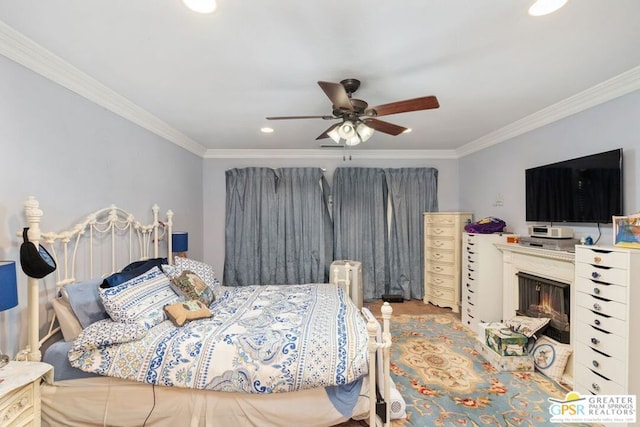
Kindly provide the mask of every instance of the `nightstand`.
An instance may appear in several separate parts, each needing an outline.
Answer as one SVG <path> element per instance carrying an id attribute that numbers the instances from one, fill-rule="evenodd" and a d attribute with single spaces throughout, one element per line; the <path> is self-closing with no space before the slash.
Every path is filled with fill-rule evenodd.
<path id="1" fill-rule="evenodd" d="M 8 365 L 0 369 L 0 426 L 6 427 L 15 426 L 41 426 L 41 418 L 40 387 L 41 378 L 45 377 L 49 381 L 53 381 L 53 366 L 42 362 L 11 361 Z"/>

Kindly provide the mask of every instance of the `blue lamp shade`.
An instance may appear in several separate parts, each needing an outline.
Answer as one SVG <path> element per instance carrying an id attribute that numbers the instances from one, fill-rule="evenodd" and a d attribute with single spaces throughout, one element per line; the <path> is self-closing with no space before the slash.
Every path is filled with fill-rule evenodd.
<path id="1" fill-rule="evenodd" d="M 18 305 L 17 283 L 15 261 L 0 261 L 0 311 L 5 311 Z"/>
<path id="2" fill-rule="evenodd" d="M 174 232 L 172 235 L 172 251 L 180 253 L 188 251 L 188 232 Z"/>

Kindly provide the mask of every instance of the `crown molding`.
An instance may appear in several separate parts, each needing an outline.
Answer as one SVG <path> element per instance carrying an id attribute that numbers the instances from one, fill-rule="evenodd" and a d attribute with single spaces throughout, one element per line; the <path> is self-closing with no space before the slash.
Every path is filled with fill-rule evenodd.
<path id="1" fill-rule="evenodd" d="M 593 107 L 624 95 L 631 93 L 640 89 L 640 65 L 625 72 L 572 96 L 534 113 L 464 145 L 456 150 L 458 157 L 462 157 L 505 141 Z"/>
<path id="2" fill-rule="evenodd" d="M 242 150 L 232 149 L 228 150 L 208 149 L 158 118 L 32 41 L 0 20 L 0 54 L 87 99 L 169 141 L 203 158 L 340 158 L 346 153 L 341 150 Z M 455 150 L 356 150 L 349 152 L 363 159 L 453 159 L 460 158 L 523 134 L 600 104 L 640 89 L 640 65 L 575 95 L 543 109 L 466 144 Z"/>
<path id="3" fill-rule="evenodd" d="M 203 146 L 188 137 L 158 118 L 109 88 L 23 35 L 0 20 L 0 54 L 85 98 L 175 144 L 201 157 L 203 156 L 206 150 Z"/>
<path id="4" fill-rule="evenodd" d="M 419 159 L 457 159 L 458 157 L 455 150 L 390 150 L 326 149 L 302 149 L 296 150 L 274 149 L 210 149 L 205 152 L 204 158 L 209 159 L 236 159 L 240 158 L 247 159 L 272 159 L 276 158 L 281 159 L 303 159 L 307 158 L 318 159 L 339 159 L 346 156 L 359 159 L 385 159 L 396 160 Z"/>

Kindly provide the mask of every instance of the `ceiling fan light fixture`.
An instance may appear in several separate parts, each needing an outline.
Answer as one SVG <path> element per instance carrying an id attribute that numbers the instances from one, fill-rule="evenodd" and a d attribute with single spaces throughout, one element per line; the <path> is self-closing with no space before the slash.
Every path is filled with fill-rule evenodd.
<path id="1" fill-rule="evenodd" d="M 534 16 L 542 16 L 553 13 L 562 7 L 567 3 L 567 0 L 537 0 L 528 10 L 529 15 Z"/>
<path id="2" fill-rule="evenodd" d="M 356 129 L 356 132 L 359 137 L 359 139 L 363 142 L 367 141 L 373 135 L 374 131 L 374 129 L 361 122 L 362 123 L 359 123 Z"/>
<path id="3" fill-rule="evenodd" d="M 217 4 L 216 0 L 182 0 L 183 4 L 193 11 L 198 13 L 205 14 L 213 13 L 217 8 Z"/>
<path id="4" fill-rule="evenodd" d="M 337 128 L 338 130 L 338 134 L 341 138 L 346 140 L 352 138 L 356 133 L 355 125 L 352 121 L 346 120 Z"/>
<path id="5" fill-rule="evenodd" d="M 339 134 L 338 133 L 338 128 L 336 125 L 331 131 L 327 132 L 327 134 L 336 144 L 340 144 L 341 140 L 341 138 Z"/>

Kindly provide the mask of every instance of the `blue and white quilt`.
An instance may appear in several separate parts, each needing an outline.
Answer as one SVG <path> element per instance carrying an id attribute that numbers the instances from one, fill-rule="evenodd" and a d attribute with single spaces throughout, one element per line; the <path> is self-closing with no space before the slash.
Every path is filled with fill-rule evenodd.
<path id="1" fill-rule="evenodd" d="M 182 327 L 175 327 L 168 319 L 147 330 L 139 325 L 120 323 L 107 319 L 93 323 L 79 335 L 68 354 L 71 365 L 86 372 L 159 385 L 242 393 L 276 393 L 347 384 L 365 375 L 368 371 L 367 336 L 366 322 L 340 287 L 330 284 L 309 284 L 278 286 L 255 286 L 231 288 L 210 306 L 214 317 L 190 322 Z"/>

